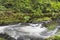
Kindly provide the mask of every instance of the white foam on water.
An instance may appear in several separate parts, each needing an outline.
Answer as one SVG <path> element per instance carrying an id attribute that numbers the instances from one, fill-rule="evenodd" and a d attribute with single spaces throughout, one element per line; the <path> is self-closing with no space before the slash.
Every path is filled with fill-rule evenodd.
<path id="1" fill-rule="evenodd" d="M 21 36 L 20 35 L 24 36 L 22 35 L 34 36 L 39 37 L 41 35 L 39 34 L 45 31 L 47 31 L 47 28 L 43 27 L 41 29 L 42 24 L 37 25 L 39 24 L 31 24 L 31 25 L 29 26 L 22 27 L 18 26 L 20 27 L 12 27 L 6 28 L 5 32 L 12 37 L 14 37 L 16 39 Z M 31 26 L 32 25 L 33 25 L 35 25 L 33 26 L 35 27 Z"/>
<path id="2" fill-rule="evenodd" d="M 0 33 L 5 33 L 9 35 L 9 36 L 14 38 L 17 39 L 22 36 L 27 36 L 37 38 L 43 38 L 44 39 L 49 37 L 53 35 L 55 35 L 55 34 L 58 30 L 58 28 L 57 28 L 54 30 L 47 32 L 49 30 L 45 27 L 42 27 L 42 23 L 38 24 L 31 24 L 28 26 L 23 26 L 22 28 L 20 24 L 11 25 L 5 26 L 1 26 L 0 29 Z M 45 32 L 44 34 L 42 33 Z M 42 35 L 41 36 L 41 34 L 42 34 Z"/>

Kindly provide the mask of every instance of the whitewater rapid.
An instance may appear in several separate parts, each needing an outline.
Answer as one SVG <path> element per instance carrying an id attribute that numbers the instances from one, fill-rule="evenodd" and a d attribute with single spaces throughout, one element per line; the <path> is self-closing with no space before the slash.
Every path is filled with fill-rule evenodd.
<path id="1" fill-rule="evenodd" d="M 55 29 L 51 31 L 47 31 L 49 30 L 47 28 L 42 26 L 42 23 L 35 24 L 31 23 L 29 23 L 26 25 L 19 23 L 20 24 L 10 25 L 4 26 L 0 26 L 0 33 L 9 35 L 11 37 L 17 40 L 19 38 L 23 37 L 24 40 L 28 40 L 29 39 L 30 40 L 32 38 L 40 38 L 44 39 L 54 35 L 56 34 L 60 27 L 60 26 Z"/>

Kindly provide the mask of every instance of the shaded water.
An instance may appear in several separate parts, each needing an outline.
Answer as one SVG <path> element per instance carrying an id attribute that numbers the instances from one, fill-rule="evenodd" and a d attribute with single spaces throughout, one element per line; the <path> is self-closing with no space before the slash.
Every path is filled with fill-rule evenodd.
<path id="1" fill-rule="evenodd" d="M 0 29 L 0 33 L 9 35 L 11 37 L 17 40 L 42 40 L 51 36 L 55 35 L 59 29 L 60 27 L 60 26 L 56 27 L 57 28 L 51 31 L 50 30 L 49 32 L 47 28 L 42 26 L 43 23 L 31 24 L 33 23 L 22 24 L 20 23 L 18 24 L 5 26 L 1 26 Z"/>

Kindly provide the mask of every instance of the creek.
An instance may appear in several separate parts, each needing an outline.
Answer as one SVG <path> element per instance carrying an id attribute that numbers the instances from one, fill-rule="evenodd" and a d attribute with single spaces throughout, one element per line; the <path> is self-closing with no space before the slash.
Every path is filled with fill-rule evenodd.
<path id="1" fill-rule="evenodd" d="M 0 34 L 5 34 L 9 35 L 8 39 L 9 37 L 14 38 L 11 40 L 15 39 L 13 40 L 43 40 L 52 36 L 56 35 L 56 34 L 60 28 L 60 26 L 58 26 L 53 30 L 47 31 L 49 30 L 45 27 L 41 25 L 44 23 L 34 23 L 36 24 L 32 23 L 28 23 L 22 24 L 23 23 L 19 23 L 14 25 L 0 26 Z"/>

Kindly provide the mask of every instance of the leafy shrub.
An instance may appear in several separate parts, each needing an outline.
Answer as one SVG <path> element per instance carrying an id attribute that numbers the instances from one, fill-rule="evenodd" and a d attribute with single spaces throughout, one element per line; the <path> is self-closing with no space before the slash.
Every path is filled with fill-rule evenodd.
<path id="1" fill-rule="evenodd" d="M 56 19 L 60 17 L 60 13 L 59 12 L 60 12 L 60 2 L 56 0 L 0 0 L 0 11 L 1 13 L 0 13 L 0 24 L 8 24 L 8 23 L 14 23 L 15 22 L 16 23 L 16 22 L 18 23 L 18 22 L 24 22 L 25 23 L 25 22 L 41 22 L 41 21 L 50 21 L 50 20 Z M 10 10 L 11 12 L 9 12 Z M 14 11 L 13 11 L 14 10 Z M 2 12 L 1 11 L 2 11 Z M 8 12 L 7 11 L 8 11 Z"/>

